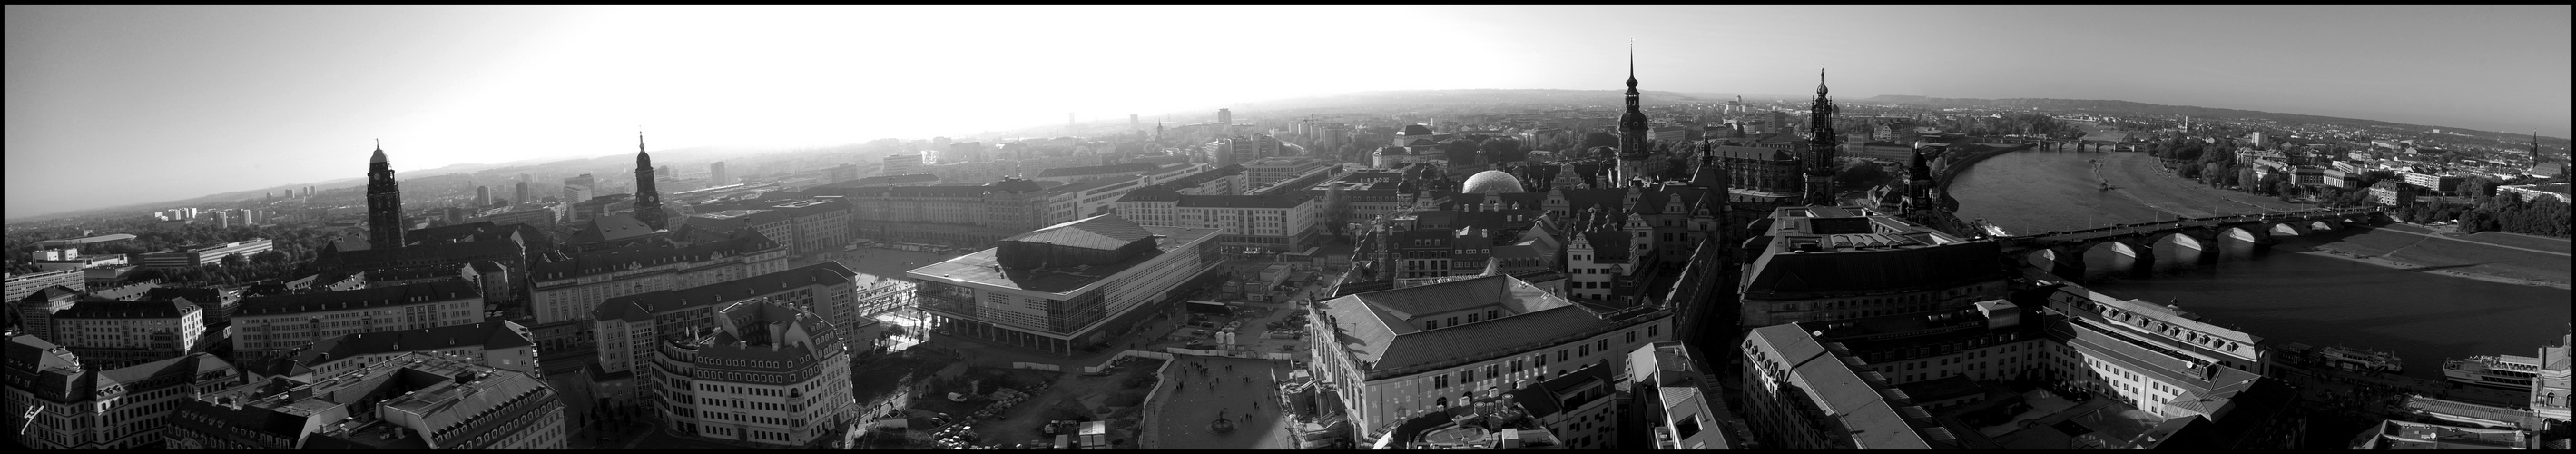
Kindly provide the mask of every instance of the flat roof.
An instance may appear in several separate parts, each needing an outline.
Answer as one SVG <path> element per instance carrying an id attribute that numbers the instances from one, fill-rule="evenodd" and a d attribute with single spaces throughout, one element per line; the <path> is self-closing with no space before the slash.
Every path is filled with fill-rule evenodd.
<path id="1" fill-rule="evenodd" d="M 1135 266 L 1170 253 L 1186 253 L 1183 248 L 1211 240 L 1218 235 L 1218 229 L 1142 226 L 1150 234 L 1162 237 L 1153 252 L 1142 253 L 1108 265 L 1093 266 L 1077 271 L 1058 269 L 1014 269 L 1000 266 L 996 258 L 997 248 L 990 248 L 907 271 L 906 276 L 920 281 L 966 283 L 1010 289 L 1059 294 L 1072 293 L 1128 271 Z"/>

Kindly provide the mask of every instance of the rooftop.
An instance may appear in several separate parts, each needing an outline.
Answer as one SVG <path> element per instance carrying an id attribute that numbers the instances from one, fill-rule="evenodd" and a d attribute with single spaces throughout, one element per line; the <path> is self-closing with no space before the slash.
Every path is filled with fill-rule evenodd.
<path id="1" fill-rule="evenodd" d="M 815 285 L 832 285 L 850 282 L 857 273 L 835 261 L 826 261 L 812 265 L 766 274 L 682 289 L 666 290 L 609 298 L 591 313 L 594 320 L 648 320 L 657 315 L 682 309 L 745 299 L 776 292 L 782 289 Z"/>
<path id="2" fill-rule="evenodd" d="M 1609 326 L 1612 322 L 1582 307 L 1512 276 L 1488 276 L 1412 287 L 1347 295 L 1323 302 L 1316 308 L 1333 327 L 1334 340 L 1371 372 L 1395 371 L 1402 368 L 1523 351 Z M 1489 308 L 1503 312 L 1498 319 L 1424 329 L 1415 317 L 1448 313 L 1476 308 Z"/>
<path id="3" fill-rule="evenodd" d="M 478 286 L 459 280 L 450 280 L 389 287 L 370 288 L 354 290 L 246 297 L 234 317 L 285 314 L 367 308 L 446 301 L 481 297 Z"/>
<path id="4" fill-rule="evenodd" d="M 1131 268 L 1161 255 L 1180 252 L 1182 248 L 1215 238 L 1219 230 L 1175 227 L 1138 226 L 1145 234 L 1161 237 L 1153 246 L 1154 250 L 1125 258 L 1113 263 L 1076 268 L 1003 268 L 997 258 L 998 248 L 990 248 L 907 271 L 907 276 L 915 280 L 969 283 L 1049 293 L 1071 293 L 1127 271 Z M 1013 237 L 1004 241 L 1021 241 L 1086 248 L 1106 247 L 1115 250 L 1129 243 L 1110 244 L 1122 238 L 1130 238 L 1137 234 L 1122 228 L 1074 229 L 1067 231 L 1051 228 Z"/>

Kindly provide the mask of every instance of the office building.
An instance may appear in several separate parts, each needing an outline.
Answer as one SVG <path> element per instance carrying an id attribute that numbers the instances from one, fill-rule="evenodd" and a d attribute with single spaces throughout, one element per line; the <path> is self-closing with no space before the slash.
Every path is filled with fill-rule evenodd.
<path id="1" fill-rule="evenodd" d="M 567 449 L 571 430 L 566 425 L 564 397 L 541 378 L 432 354 L 410 353 L 312 382 L 275 379 L 205 392 L 203 396 L 180 401 L 166 431 L 167 446 L 174 449 L 280 450 L 297 449 L 356 450 L 438 449 L 445 450 Z"/>
<path id="2" fill-rule="evenodd" d="M 582 320 L 579 340 L 550 340 L 540 335 L 540 351 L 559 352 L 589 351 L 603 374 L 592 378 L 600 385 L 597 395 L 621 400 L 641 397 L 646 390 L 639 384 L 652 382 L 654 370 L 646 366 L 653 363 L 659 341 L 713 327 L 712 314 L 730 304 L 749 301 L 762 301 L 812 313 L 852 331 L 870 322 L 858 315 L 852 279 L 858 274 L 835 262 L 825 262 L 800 268 L 676 289 L 657 291 L 613 298 L 600 305 Z"/>
<path id="3" fill-rule="evenodd" d="M 47 288 L 58 286 L 68 287 L 74 289 L 86 289 L 85 272 L 79 269 L 65 269 L 23 274 L 10 274 L 6 276 L 6 301 L 18 301 L 31 294 Z"/>
<path id="4" fill-rule="evenodd" d="M 2170 307 L 2108 297 L 2070 284 L 2016 292 L 2010 299 L 1985 301 L 1968 308 L 1950 308 L 1841 320 L 1793 323 L 1756 328 L 1739 344 L 1749 365 L 1743 370 L 1746 419 L 1765 449 L 2001 448 L 2044 449 L 2083 446 L 2105 449 L 2276 449 L 2297 447 L 2306 423 L 2291 407 L 2295 393 L 2280 381 L 2264 377 L 2270 354 L 2262 339 L 2206 322 Z M 2000 389 L 2005 381 L 2044 378 L 2067 384 L 2061 391 L 2097 397 L 2097 401 L 2018 429 L 1979 430 L 2011 419 L 2022 400 L 2044 398 Z"/>
<path id="5" fill-rule="evenodd" d="M 1276 196 L 1234 195 L 1181 195 L 1159 187 L 1130 193 L 1118 201 L 1116 210 L 1120 217 L 1144 226 L 1214 229 L 1219 232 L 1217 243 L 1228 248 L 1257 248 L 1274 252 L 1301 251 L 1316 241 L 1317 202 L 1302 192 Z"/>
<path id="6" fill-rule="evenodd" d="M 180 357 L 198 348 L 206 329 L 202 308 L 184 298 L 134 301 L 83 301 L 51 314 L 53 341 L 83 358 L 91 368 L 108 369 Z"/>
<path id="7" fill-rule="evenodd" d="M 14 443 L 39 450 L 104 449 L 147 449 L 161 446 L 174 409 L 201 390 L 236 385 L 243 379 L 239 370 L 227 360 L 202 353 L 118 368 L 102 368 L 86 364 L 67 349 L 29 335 L 12 336 L 6 348 L 7 380 L 5 400 Z"/>
<path id="8" fill-rule="evenodd" d="M 1745 447 L 1736 429 L 1744 423 L 1726 407 L 1719 382 L 1706 373 L 1706 359 L 1681 341 L 1661 341 L 1638 347 L 1629 353 L 1625 405 L 1634 410 L 1623 412 L 1617 429 L 1629 438 L 1647 438 L 1652 445 L 1627 447 L 1634 449 L 1679 450 L 1735 449 Z"/>
<path id="9" fill-rule="evenodd" d="M 1319 172 L 1330 172 L 1335 165 L 1322 160 L 1304 157 L 1274 157 L 1255 159 L 1242 162 L 1245 172 L 1247 186 L 1254 188 L 1266 187 L 1281 182 L 1295 179 Z"/>
<path id="10" fill-rule="evenodd" d="M 1001 239 L 998 246 L 908 271 L 905 275 L 918 283 L 916 297 L 935 332 L 993 340 L 1014 346 L 1064 355 L 1107 341 L 1109 334 L 1167 306 L 1178 296 L 1167 293 L 1219 263 L 1218 231 L 1211 229 L 1143 226 L 1114 215 L 1103 215 L 1052 226 Z"/>
<path id="11" fill-rule="evenodd" d="M 1391 434 L 1400 421 L 1481 401 L 1476 396 L 1546 382 L 1585 367 L 1625 370 L 1625 353 L 1649 343 L 1673 339 L 1672 313 L 1657 305 L 1614 306 L 1578 304 L 1511 276 L 1493 275 L 1383 291 L 1357 293 L 1310 305 L 1305 314 L 1316 331 L 1309 343 L 1314 358 L 1307 367 L 1335 393 L 1359 440 L 1378 440 Z"/>
<path id="12" fill-rule="evenodd" d="M 666 243 L 637 245 L 568 254 L 564 259 L 538 263 L 533 272 L 531 315 L 535 318 L 534 328 L 541 346 L 552 346 L 559 342 L 577 342 L 590 336 L 584 335 L 595 309 L 608 300 L 624 296 L 709 285 L 786 270 L 786 249 L 755 231 L 739 230 L 718 234 L 722 237 L 685 245 Z"/>
<path id="13" fill-rule="evenodd" d="M 234 331 L 231 339 L 237 359 L 282 355 L 288 350 L 307 346 L 326 338 L 357 333 L 417 329 L 471 324 L 485 320 L 483 295 L 474 283 L 453 280 L 382 288 L 247 297 L 242 301 L 240 310 L 232 316 Z"/>
<path id="14" fill-rule="evenodd" d="M 805 256 L 823 252 L 837 251 L 851 243 L 851 205 L 838 196 L 794 199 L 768 198 L 729 203 L 712 203 L 698 206 L 700 213 L 686 219 L 688 223 L 720 231 L 751 229 L 786 246 L 791 256 Z"/>
<path id="15" fill-rule="evenodd" d="M 368 365 L 387 362 L 416 352 L 511 372 L 531 373 L 536 369 L 539 356 L 527 328 L 509 321 L 486 321 L 470 324 L 376 332 L 354 333 L 326 338 L 290 357 L 290 365 L 283 376 L 295 381 L 308 383 L 343 375 Z"/>
<path id="16" fill-rule="evenodd" d="M 708 329 L 672 333 L 655 337 L 653 360 L 658 367 L 647 368 L 655 379 L 642 381 L 654 388 L 663 430 L 765 446 L 812 447 L 842 439 L 845 429 L 859 417 L 852 393 L 848 334 L 814 313 L 792 306 L 760 301 L 726 303 L 707 316 L 714 322 Z"/>
<path id="17" fill-rule="evenodd" d="M 226 256 L 239 255 L 241 259 L 246 260 L 252 256 L 273 249 L 273 242 L 262 237 L 249 240 L 232 242 L 215 245 L 193 246 L 182 246 L 168 250 L 141 254 L 141 266 L 148 269 L 162 269 L 166 270 L 198 268 L 221 263 Z"/>
<path id="18" fill-rule="evenodd" d="M 2000 246 L 1993 241 L 1970 241 L 1878 211 L 1856 206 L 1778 207 L 1754 228 L 1765 231 L 1745 248 L 1752 259 L 1741 290 L 1740 327 L 1749 328 L 1797 322 L 1831 320 L 1966 307 L 1974 302 L 2000 297 L 2008 291 Z"/>
<path id="19" fill-rule="evenodd" d="M 719 187 L 738 183 L 727 170 L 724 162 L 719 161 L 710 164 L 709 171 L 711 181 L 709 185 Z"/>

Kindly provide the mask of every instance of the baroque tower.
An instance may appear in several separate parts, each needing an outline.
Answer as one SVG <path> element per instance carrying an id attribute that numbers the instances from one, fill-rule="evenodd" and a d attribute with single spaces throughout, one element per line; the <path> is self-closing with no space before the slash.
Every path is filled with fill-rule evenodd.
<path id="1" fill-rule="evenodd" d="M 1831 183 L 1835 169 L 1833 160 L 1839 140 L 1835 135 L 1832 124 L 1836 109 L 1828 95 L 1828 90 L 1824 82 L 1824 71 L 1819 71 L 1819 85 L 1811 109 L 1809 146 L 1805 158 L 1804 205 L 1821 206 L 1840 205 Z"/>
<path id="2" fill-rule="evenodd" d="M 1617 173 L 1615 181 L 1603 181 L 1605 187 L 1616 187 L 1628 180 L 1642 177 L 1648 174 L 1645 168 L 1650 156 L 1647 139 L 1648 121 L 1640 106 L 1640 92 L 1637 88 L 1638 82 L 1634 74 L 1634 56 L 1632 43 L 1630 75 L 1626 82 L 1625 110 L 1620 117 L 1617 128 L 1619 133 L 1619 150 L 1617 154 Z"/>
<path id="3" fill-rule="evenodd" d="M 635 217 L 644 224 L 656 230 L 663 230 L 668 218 L 663 212 L 654 179 L 655 170 L 652 166 L 650 156 L 645 150 L 642 132 L 639 130 L 636 175 Z"/>
<path id="4" fill-rule="evenodd" d="M 403 212 L 397 183 L 379 141 L 371 157 L 367 194 L 369 234 L 368 242 L 371 249 L 389 249 L 402 247 L 407 226 L 403 225 Z"/>

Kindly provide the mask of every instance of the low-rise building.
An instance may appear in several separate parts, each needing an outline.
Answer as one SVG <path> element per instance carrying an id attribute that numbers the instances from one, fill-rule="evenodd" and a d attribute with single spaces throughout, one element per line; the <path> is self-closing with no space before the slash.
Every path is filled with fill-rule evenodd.
<path id="1" fill-rule="evenodd" d="M 60 286 L 82 291 L 87 288 L 85 271 L 75 269 L 69 270 L 53 270 L 22 274 L 11 274 L 6 277 L 6 301 L 18 301 L 31 294 L 50 287 Z"/>
<path id="2" fill-rule="evenodd" d="M 243 380 L 240 371 L 226 360 L 203 353 L 115 368 L 85 365 L 82 359 L 67 349 L 29 335 L 12 336 L 6 348 L 7 379 L 5 401 L 14 443 L 39 450 L 96 449 L 146 449 L 160 446 L 174 408 L 200 391 L 235 385 Z"/>
<path id="3" fill-rule="evenodd" d="M 254 255 L 274 249 L 272 241 L 261 237 L 249 240 L 232 242 L 216 245 L 194 246 L 184 246 L 168 250 L 141 254 L 141 266 L 150 269 L 189 269 L 218 264 L 227 256 L 238 255 L 245 260 Z"/>
<path id="4" fill-rule="evenodd" d="M 2556 200 L 2561 203 L 2570 203 L 2569 183 L 2548 183 L 2543 184 L 2509 185 L 2495 187 L 2501 193 L 2511 193 L 2520 195 L 2526 202 L 2539 200 L 2544 198 Z"/>
<path id="5" fill-rule="evenodd" d="M 1182 283 L 1200 275 L 1220 261 L 1216 229 L 1143 226 L 1114 215 L 1102 215 L 1048 227 L 1003 239 L 996 247 L 907 271 L 906 277 L 917 282 L 916 300 L 927 314 L 933 331 L 989 339 L 1020 347 L 1069 355 L 1077 348 L 1106 341 L 1109 333 L 1157 310 L 1143 309 L 1173 303 L 1179 296 L 1170 293 Z"/>
<path id="6" fill-rule="evenodd" d="M 1620 432 L 1640 435 L 1652 441 L 1651 449 L 1661 450 L 1691 450 L 1748 448 L 1734 431 L 1743 423 L 1728 410 L 1722 397 L 1713 396 L 1723 391 L 1716 380 L 1705 373 L 1706 365 L 1681 341 L 1660 341 L 1641 346 L 1629 353 L 1625 404 L 1634 410 L 1622 412 Z"/>
<path id="7" fill-rule="evenodd" d="M 429 449 L 460 450 L 568 448 L 570 432 L 565 423 L 565 399 L 545 381 L 530 374 L 507 371 L 432 354 L 408 353 L 310 383 L 277 378 L 224 389 L 202 391 L 204 395 L 179 402 L 165 434 L 167 446 L 176 449 L 333 449 Z"/>
<path id="8" fill-rule="evenodd" d="M 51 321 L 57 343 L 85 359 L 93 368 L 109 369 L 179 357 L 197 350 L 206 328 L 201 307 L 183 298 L 133 301 L 84 301 L 52 314 Z"/>
<path id="9" fill-rule="evenodd" d="M 532 315 L 540 325 L 585 319 L 602 301 L 621 296 L 704 285 L 786 269 L 787 248 L 755 230 L 735 230 L 722 234 L 725 238 L 688 245 L 665 243 L 636 245 L 573 253 L 559 259 L 536 263 L 532 274 Z"/>
<path id="10" fill-rule="evenodd" d="M 1262 248 L 1274 252 L 1289 252 L 1301 250 L 1315 241 L 1317 207 L 1314 199 L 1302 193 L 1276 196 L 1229 195 L 1180 195 L 1173 191 L 1149 189 L 1130 194 L 1118 202 L 1118 215 L 1144 226 L 1214 229 L 1220 232 L 1217 241 L 1227 248 Z"/>
<path id="11" fill-rule="evenodd" d="M 485 320 L 484 303 L 478 286 L 464 281 L 442 281 L 391 287 L 339 291 L 247 297 L 232 318 L 234 328 L 232 342 L 236 359 L 282 357 L 292 349 L 304 347 L 331 337 L 357 333 L 417 329 L 471 324 Z"/>
<path id="12" fill-rule="evenodd" d="M 2006 294 L 2008 273 L 1996 264 L 2003 260 L 2000 245 L 1991 241 L 1971 241 L 1863 207 L 1780 207 L 1756 229 L 1767 231 L 1745 247 L 1759 249 L 1747 272 L 1741 292 L 1741 327 L 1750 328 L 1797 322 L 1831 320 L 1964 307 Z"/>
<path id="13" fill-rule="evenodd" d="M 534 373 L 539 354 L 526 327 L 507 321 L 488 321 L 472 324 L 366 333 L 355 333 L 327 338 L 293 355 L 284 377 L 302 382 L 310 382 L 335 376 L 417 352 L 513 372 Z"/>
<path id="14" fill-rule="evenodd" d="M 729 302 L 710 313 L 712 327 L 653 336 L 654 380 L 646 381 L 654 391 L 663 429 L 697 436 L 779 447 L 814 447 L 825 441 L 837 441 L 858 416 L 852 394 L 847 333 L 816 314 L 795 306 L 761 301 Z"/>
<path id="15" fill-rule="evenodd" d="M 1674 338 L 1671 313 L 1658 306 L 1600 307 L 1578 304 L 1510 276 L 1496 275 L 1344 296 L 1310 305 L 1306 315 L 1317 331 L 1309 338 L 1314 359 L 1307 366 L 1329 388 L 1336 392 L 1359 440 L 1376 440 L 1389 435 L 1402 420 L 1475 402 L 1477 395 L 1542 383 L 1588 366 L 1625 370 L 1624 354 L 1642 345 Z"/>
<path id="16" fill-rule="evenodd" d="M 713 327 L 713 313 L 731 303 L 756 300 L 796 307 L 837 321 L 850 320 L 834 326 L 855 326 L 855 304 L 852 283 L 856 273 L 837 263 L 828 261 L 806 267 L 687 288 L 658 291 L 613 298 L 597 307 L 572 333 L 584 339 L 575 345 L 571 339 L 538 335 L 541 351 L 575 353 L 588 350 L 602 373 L 594 378 L 600 396 L 623 401 L 643 397 L 646 388 L 640 385 L 660 377 L 651 366 L 659 340 Z"/>

